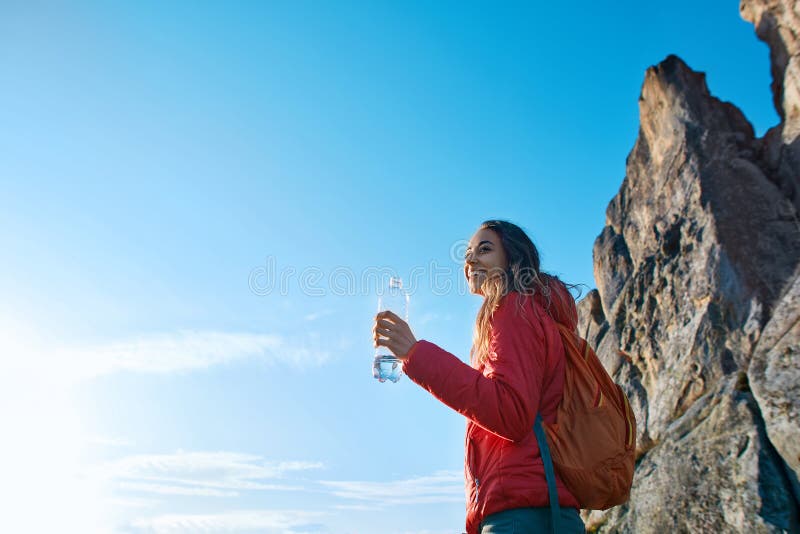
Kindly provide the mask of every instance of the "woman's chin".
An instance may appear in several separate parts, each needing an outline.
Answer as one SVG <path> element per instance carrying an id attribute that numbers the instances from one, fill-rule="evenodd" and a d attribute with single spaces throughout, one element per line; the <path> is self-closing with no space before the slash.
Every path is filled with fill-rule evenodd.
<path id="1" fill-rule="evenodd" d="M 481 290 L 481 285 L 470 282 L 469 285 L 469 292 L 473 294 L 482 296 L 483 294 Z"/>

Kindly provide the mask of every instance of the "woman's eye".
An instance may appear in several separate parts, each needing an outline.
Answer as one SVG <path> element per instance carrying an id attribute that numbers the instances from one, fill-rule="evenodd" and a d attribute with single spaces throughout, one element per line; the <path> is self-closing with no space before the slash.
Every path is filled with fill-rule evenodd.
<path id="1" fill-rule="evenodd" d="M 477 253 L 483 253 L 491 251 L 491 248 L 487 246 L 482 246 L 477 249 Z M 464 260 L 466 261 L 469 257 L 472 251 L 468 250 L 464 255 Z"/>

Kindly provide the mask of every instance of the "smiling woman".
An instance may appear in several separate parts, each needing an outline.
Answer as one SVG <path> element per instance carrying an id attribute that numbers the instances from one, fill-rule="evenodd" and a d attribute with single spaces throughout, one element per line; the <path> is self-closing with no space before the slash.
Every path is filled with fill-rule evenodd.
<path id="1" fill-rule="evenodd" d="M 466 492 L 468 496 L 466 526 L 469 534 L 509 534 L 522 531 L 534 533 L 554 532 L 576 534 L 585 530 L 578 512 L 578 501 L 557 475 L 549 473 L 545 479 L 547 448 L 541 451 L 533 432 L 534 420 L 555 423 L 558 408 L 564 393 L 566 359 L 558 325 L 576 332 L 577 310 L 566 285 L 557 278 L 541 271 L 538 250 L 523 230 L 515 224 L 499 220 L 483 222 L 466 249 L 464 272 L 469 281 L 471 291 L 484 299 L 476 320 L 471 367 L 434 344 L 424 340 L 417 341 L 408 324 L 393 313 L 378 313 L 372 336 L 376 345 L 386 346 L 402 361 L 404 370 L 411 379 L 468 420 L 465 454 Z"/>
<path id="2" fill-rule="evenodd" d="M 488 228 L 480 228 L 470 241 L 465 254 L 465 264 L 464 268 L 471 293 L 482 294 L 482 285 L 486 280 L 504 272 L 508 267 L 508 261 L 504 250 L 499 241 L 499 237 L 496 232 Z"/>

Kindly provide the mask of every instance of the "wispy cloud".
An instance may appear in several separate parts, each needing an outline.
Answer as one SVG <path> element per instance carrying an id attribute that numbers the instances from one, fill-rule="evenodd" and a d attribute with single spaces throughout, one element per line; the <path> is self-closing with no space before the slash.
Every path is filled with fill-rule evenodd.
<path id="1" fill-rule="evenodd" d="M 304 489 L 302 486 L 264 482 L 284 479 L 288 474 L 323 468 L 320 462 L 295 461 L 289 462 L 266 462 L 261 456 L 230 452 L 186 452 L 180 451 L 174 454 L 158 455 L 133 455 L 104 465 L 99 470 L 106 479 L 114 481 L 120 490 L 169 495 L 186 495 L 216 497 L 237 497 L 240 491 L 262 490 L 297 491 Z"/>
<path id="2" fill-rule="evenodd" d="M 266 363 L 282 363 L 294 365 L 318 365 L 328 359 L 328 353 L 320 348 L 318 342 L 290 343 L 287 339 L 276 335 L 206 331 L 180 331 L 176 333 L 144 336 L 128 340 L 95 347 L 83 348 L 71 351 L 74 358 L 90 372 L 99 374 L 125 370 L 129 371 L 163 373 L 200 369 L 244 359 L 258 359 Z"/>
<path id="3" fill-rule="evenodd" d="M 11 362 L 4 362 L 3 367 L 12 366 L 18 375 L 34 373 L 39 376 L 46 375 L 59 382 L 68 383 L 117 372 L 160 373 L 172 373 L 206 369 L 214 366 L 249 360 L 267 364 L 280 364 L 303 368 L 324 364 L 330 357 L 330 352 L 317 335 L 310 335 L 294 340 L 279 335 L 209 331 L 182 330 L 174 333 L 149 334 L 101 344 L 66 348 L 22 345 L 7 353 L 13 357 Z"/>
<path id="4" fill-rule="evenodd" d="M 331 489 L 333 494 L 344 499 L 366 502 L 381 506 L 454 502 L 464 501 L 463 474 L 459 471 L 438 471 L 432 475 L 416 477 L 402 480 L 384 482 L 362 481 L 320 481 L 321 484 Z"/>
<path id="5" fill-rule="evenodd" d="M 204 532 L 223 532 L 230 533 L 255 531 L 266 534 L 281 534 L 305 532 L 322 532 L 327 530 L 317 522 L 326 514 L 321 512 L 302 510 L 241 510 L 211 514 L 167 514 L 149 518 L 141 518 L 133 521 L 133 527 L 157 534 L 171 534 Z"/>
<path id="6" fill-rule="evenodd" d="M 349 504 L 345 505 L 335 505 L 331 508 L 338 510 L 351 511 L 370 511 L 375 509 L 375 506 L 368 504 Z"/>
<path id="7" fill-rule="evenodd" d="M 135 482 L 122 482 L 118 484 L 118 488 L 125 490 L 167 495 L 201 496 L 212 497 L 237 497 L 240 493 L 230 490 L 221 490 L 212 488 L 175 485 Z"/>
<path id="8" fill-rule="evenodd" d="M 274 483 L 297 479 L 297 475 L 321 468 L 322 463 L 304 461 L 266 462 L 260 456 L 233 452 L 179 452 L 174 454 L 130 456 L 107 465 L 104 471 L 124 497 L 143 493 L 154 498 L 164 497 L 163 506 L 174 495 L 217 498 L 232 498 L 256 490 L 294 490 L 315 493 L 321 492 L 346 500 L 328 507 L 329 514 L 338 515 L 335 511 L 356 513 L 394 506 L 463 502 L 463 480 L 461 471 L 438 471 L 430 475 L 391 481 L 305 481 L 299 486 Z M 133 529 L 156 533 L 221 532 L 248 532 L 277 533 L 324 532 L 328 529 L 319 522 L 325 513 L 293 510 L 237 510 L 223 509 L 210 514 L 205 506 L 206 513 L 165 513 L 148 516 L 140 515 L 126 523 Z M 225 503 L 225 507 L 239 501 L 213 501 Z M 414 534 L 438 534 L 431 531 Z"/>

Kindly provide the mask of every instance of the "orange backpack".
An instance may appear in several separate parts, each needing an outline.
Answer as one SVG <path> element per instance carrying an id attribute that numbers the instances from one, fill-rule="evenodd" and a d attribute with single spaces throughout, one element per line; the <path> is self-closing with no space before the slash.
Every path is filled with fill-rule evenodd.
<path id="1" fill-rule="evenodd" d="M 542 456 L 546 465 L 550 455 L 556 472 L 583 509 L 606 509 L 626 502 L 629 497 L 634 472 L 636 427 L 635 418 L 625 393 L 612 379 L 588 344 L 567 327 L 557 322 L 565 349 L 566 358 L 564 392 L 557 414 L 557 424 L 542 423 L 539 416 L 537 424 L 543 426 L 548 447 L 541 444 Z"/>

